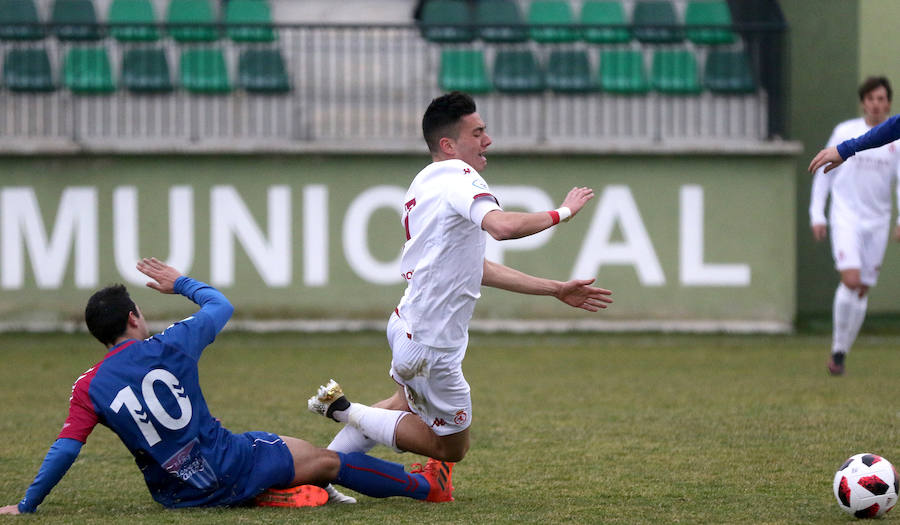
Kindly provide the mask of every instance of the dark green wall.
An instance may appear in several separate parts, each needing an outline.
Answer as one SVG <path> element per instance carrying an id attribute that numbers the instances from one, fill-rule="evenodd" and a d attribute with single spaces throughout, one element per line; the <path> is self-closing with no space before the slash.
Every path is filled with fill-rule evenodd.
<path id="1" fill-rule="evenodd" d="M 797 217 L 797 294 L 799 315 L 829 313 L 838 278 L 833 266 L 828 243 L 814 243 L 810 233 L 808 215 L 809 200 L 812 177 L 805 169 L 808 161 L 825 143 L 836 123 L 859 115 L 856 91 L 859 74 L 859 4 L 857 0 L 781 0 L 780 4 L 790 28 L 788 68 L 788 137 L 803 144 L 804 152 L 798 160 Z"/>

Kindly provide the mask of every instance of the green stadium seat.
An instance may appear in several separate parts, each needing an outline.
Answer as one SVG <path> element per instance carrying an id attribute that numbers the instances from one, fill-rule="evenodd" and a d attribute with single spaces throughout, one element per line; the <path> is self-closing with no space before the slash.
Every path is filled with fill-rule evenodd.
<path id="1" fill-rule="evenodd" d="M 697 44 L 706 45 L 727 44 L 736 41 L 736 34 L 731 30 L 732 20 L 730 10 L 728 5 L 724 0 L 702 1 L 693 0 L 688 3 L 685 14 L 686 35 L 689 40 Z M 703 26 L 723 26 L 721 27 L 701 27 Z"/>
<path id="2" fill-rule="evenodd" d="M 55 0 L 50 20 L 53 25 L 53 31 L 60 40 L 87 41 L 100 39 L 102 37 L 95 10 L 92 0 Z"/>
<path id="3" fill-rule="evenodd" d="M 160 93 L 172 91 L 173 87 L 171 80 L 169 64 L 164 49 L 158 48 L 135 48 L 126 50 L 123 56 L 121 76 L 122 83 L 128 90 L 139 93 Z"/>
<path id="4" fill-rule="evenodd" d="M 651 77 L 651 85 L 653 89 L 661 93 L 670 94 L 697 94 L 702 90 L 699 82 L 696 58 L 692 52 L 685 50 L 658 50 L 654 52 Z"/>
<path id="5" fill-rule="evenodd" d="M 118 41 L 155 41 L 159 39 L 159 32 L 156 25 L 156 20 L 151 0 L 113 0 L 109 7 L 108 18 L 110 25 L 110 32 Z"/>
<path id="6" fill-rule="evenodd" d="M 429 0 L 422 9 L 422 17 L 420 25 L 421 34 L 427 40 L 435 42 L 469 42 L 475 39 L 475 30 L 471 23 L 473 19 L 467 0 Z"/>
<path id="7" fill-rule="evenodd" d="M 191 48 L 182 51 L 180 63 L 180 82 L 183 87 L 192 93 L 211 94 L 220 94 L 230 92 L 232 88 L 229 78 L 225 58 L 222 50 L 215 48 Z"/>
<path id="8" fill-rule="evenodd" d="M 624 10 L 621 1 L 611 0 L 586 0 L 582 6 L 580 19 L 583 26 L 618 26 L 616 27 L 584 27 L 582 31 L 584 40 L 591 43 L 603 44 L 612 43 L 625 43 L 630 41 L 632 37 L 630 29 L 626 21 Z"/>
<path id="9" fill-rule="evenodd" d="M 550 53 L 547 63 L 545 83 L 548 88 L 556 92 L 567 93 L 582 93 L 591 91 L 595 89 L 589 58 L 587 52 L 582 50 L 555 50 Z"/>
<path id="10" fill-rule="evenodd" d="M 239 57 L 237 82 L 238 86 L 250 92 L 267 93 L 281 93 L 291 91 L 291 86 L 283 58 L 280 51 L 276 49 L 245 49 Z"/>
<path id="11" fill-rule="evenodd" d="M 271 42 L 276 40 L 276 34 L 272 25 L 272 16 L 268 2 L 264 0 L 230 0 L 226 5 L 224 18 L 228 35 L 234 42 Z"/>
<path id="12" fill-rule="evenodd" d="M 733 94 L 750 93 L 756 90 L 756 82 L 746 54 L 742 51 L 713 50 L 708 54 L 704 70 L 704 86 L 712 92 Z"/>
<path id="13" fill-rule="evenodd" d="M 109 58 L 106 47 L 102 47 L 73 47 L 66 55 L 63 67 L 63 84 L 76 94 L 103 94 L 112 92 L 117 89 L 113 79 Z"/>
<path id="14" fill-rule="evenodd" d="M 639 0 L 635 5 L 632 19 L 633 25 L 633 34 L 639 41 L 647 43 L 670 43 L 681 42 L 684 38 L 683 29 L 679 23 L 673 4 L 666 0 Z"/>
<path id="15" fill-rule="evenodd" d="M 44 29 L 39 24 L 40 20 L 33 0 L 0 0 L 0 40 L 38 40 L 44 38 Z"/>
<path id="16" fill-rule="evenodd" d="M 172 38 L 179 42 L 208 42 L 218 40 L 219 34 L 209 0 L 171 0 L 168 8 L 166 21 L 175 27 L 169 27 L 168 31 Z"/>
<path id="17" fill-rule="evenodd" d="M 439 86 L 446 91 L 452 91 L 456 90 L 471 93 L 485 93 L 491 91 L 492 87 L 486 71 L 484 56 L 482 50 L 466 50 L 444 49 L 441 54 L 441 64 L 439 78 Z"/>
<path id="18" fill-rule="evenodd" d="M 495 57 L 493 71 L 493 82 L 495 89 L 501 92 L 512 93 L 532 93 L 544 91 L 544 84 L 543 71 L 532 52 L 527 50 L 504 50 L 498 51 Z"/>
<path id="19" fill-rule="evenodd" d="M 572 42 L 580 39 L 579 31 L 574 26 L 574 19 L 568 0 L 535 0 L 530 4 L 528 22 L 532 26 L 530 32 L 532 39 L 538 42 L 545 43 Z M 574 27 L 559 27 L 570 25 Z"/>
<path id="20" fill-rule="evenodd" d="M 6 53 L 3 64 L 3 84 L 12 91 L 21 92 L 46 92 L 55 90 L 51 67 L 47 51 L 42 48 L 13 48 Z"/>
<path id="21" fill-rule="evenodd" d="M 646 93 L 649 89 L 649 84 L 645 70 L 643 53 L 638 50 L 606 50 L 601 53 L 600 61 L 599 78 L 600 86 L 603 91 L 620 94 L 639 94 Z"/>
<path id="22" fill-rule="evenodd" d="M 527 41 L 529 37 L 527 29 L 523 22 L 518 6 L 514 0 L 489 0 L 476 3 L 475 19 L 479 25 L 478 33 L 481 38 L 488 42 L 522 42 Z"/>

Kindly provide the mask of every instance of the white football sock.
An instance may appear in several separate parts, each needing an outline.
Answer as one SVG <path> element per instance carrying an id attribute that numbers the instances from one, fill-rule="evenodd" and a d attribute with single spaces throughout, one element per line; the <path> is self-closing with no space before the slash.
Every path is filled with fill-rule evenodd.
<path id="1" fill-rule="evenodd" d="M 370 439 L 396 450 L 395 441 L 396 428 L 401 418 L 409 412 L 371 407 L 357 403 L 352 403 L 348 409 L 334 412 L 333 417 L 337 420 L 353 426 Z"/>
<path id="2" fill-rule="evenodd" d="M 366 453 L 376 446 L 377 442 L 365 436 L 360 430 L 353 426 L 349 425 L 345 425 L 335 436 L 327 448 L 331 450 L 344 453 L 359 452 Z"/>
<path id="3" fill-rule="evenodd" d="M 843 352 L 847 354 L 855 341 L 865 318 L 867 308 L 868 294 L 860 298 L 857 291 L 850 289 L 840 282 L 835 294 L 833 308 L 833 336 L 832 353 Z"/>

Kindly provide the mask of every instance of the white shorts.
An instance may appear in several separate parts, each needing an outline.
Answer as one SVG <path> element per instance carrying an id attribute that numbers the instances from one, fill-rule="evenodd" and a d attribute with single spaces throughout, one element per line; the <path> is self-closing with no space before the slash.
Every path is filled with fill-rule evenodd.
<path id="1" fill-rule="evenodd" d="M 840 271 L 851 269 L 859 269 L 861 282 L 870 287 L 876 284 L 886 249 L 890 232 L 890 227 L 889 223 L 868 228 L 846 225 L 842 223 L 833 221 L 830 228 L 832 251 L 836 269 Z"/>
<path id="2" fill-rule="evenodd" d="M 467 340 L 459 348 L 435 348 L 412 341 L 408 334 L 406 325 L 395 312 L 390 318 L 387 328 L 387 338 L 392 350 L 391 377 L 404 388 L 409 408 L 431 427 L 435 434 L 442 436 L 458 433 L 469 427 L 472 419 L 472 405 L 469 385 L 463 375 L 461 366 L 466 350 Z"/>

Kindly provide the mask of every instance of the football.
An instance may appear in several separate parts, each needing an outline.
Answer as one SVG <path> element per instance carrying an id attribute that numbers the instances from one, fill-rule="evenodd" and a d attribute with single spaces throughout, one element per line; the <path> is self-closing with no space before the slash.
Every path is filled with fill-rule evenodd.
<path id="1" fill-rule="evenodd" d="M 890 462 L 880 456 L 869 453 L 855 454 L 845 461 L 835 474 L 833 486 L 834 494 L 842 510 L 858 518 L 873 518 L 881 516 L 890 511 L 897 501 L 898 495 L 898 478 L 896 470 Z"/>

